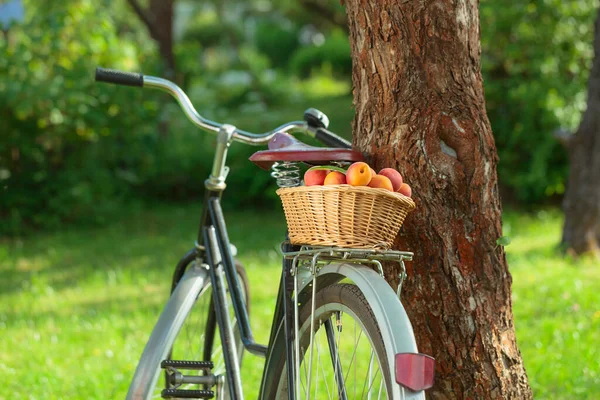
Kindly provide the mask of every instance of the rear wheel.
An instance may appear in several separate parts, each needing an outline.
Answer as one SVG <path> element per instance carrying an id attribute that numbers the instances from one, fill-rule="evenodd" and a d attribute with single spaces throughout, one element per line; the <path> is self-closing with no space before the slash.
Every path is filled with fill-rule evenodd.
<path id="1" fill-rule="evenodd" d="M 179 332 L 170 346 L 171 350 L 168 359 L 182 361 L 210 361 L 214 362 L 213 374 L 226 376 L 225 364 L 219 331 L 216 322 L 211 283 L 208 279 L 196 299 Z M 234 313 L 228 287 L 227 294 L 230 321 L 233 330 L 238 358 L 241 362 L 244 349 L 240 333 L 239 325 Z M 243 266 L 237 260 L 235 264 L 239 285 L 247 308 L 249 304 L 249 291 L 247 275 Z M 169 378 L 166 372 L 159 381 L 154 392 L 154 398 L 161 398 L 161 390 L 174 387 L 169 383 Z M 176 388 L 186 390 L 208 389 L 192 384 L 185 384 Z M 215 391 L 215 398 L 220 399 L 230 399 L 226 382 L 224 388 L 224 395 L 220 398 Z M 202 371 L 185 370 L 181 372 L 187 375 L 197 374 L 202 376 Z"/>
<path id="2" fill-rule="evenodd" d="M 297 399 L 392 399 L 392 379 L 378 323 L 364 295 L 356 285 L 343 283 L 325 287 L 316 294 L 314 317 L 311 330 L 311 321 L 312 305 L 310 301 L 302 307 L 299 313 L 299 368 L 296 372 L 296 379 L 299 383 L 296 389 Z M 280 347 L 279 351 L 272 353 L 280 355 L 274 370 L 280 371 L 266 391 L 266 399 L 285 399 L 289 390 L 295 389 L 288 387 L 286 370 L 285 349 Z M 280 339 L 277 344 L 286 347 Z"/>

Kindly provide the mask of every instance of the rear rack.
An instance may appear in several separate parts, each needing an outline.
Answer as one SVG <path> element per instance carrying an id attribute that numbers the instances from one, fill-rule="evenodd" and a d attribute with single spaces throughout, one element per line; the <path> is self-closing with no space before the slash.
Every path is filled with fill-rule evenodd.
<path id="1" fill-rule="evenodd" d="M 289 259 L 293 260 L 292 267 L 292 275 L 296 275 L 300 267 L 309 268 L 312 274 L 316 274 L 319 268 L 334 262 L 340 262 L 360 264 L 370 264 L 374 266 L 384 280 L 385 278 L 383 271 L 382 262 L 396 262 L 399 266 L 399 283 L 397 291 L 398 298 L 400 297 L 402 285 L 407 276 L 404 261 L 413 261 L 413 252 L 390 250 L 364 249 L 302 245 L 299 251 L 293 251 L 289 252 L 283 251 L 284 246 L 290 243 L 286 241 L 281 244 L 281 251 L 285 259 Z"/>

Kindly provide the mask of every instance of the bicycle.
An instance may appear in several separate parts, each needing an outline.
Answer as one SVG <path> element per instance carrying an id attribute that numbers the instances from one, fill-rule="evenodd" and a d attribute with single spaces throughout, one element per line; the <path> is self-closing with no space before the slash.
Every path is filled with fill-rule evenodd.
<path id="1" fill-rule="evenodd" d="M 327 130 L 328 118 L 316 109 L 306 110 L 303 121 L 289 122 L 267 133 L 255 134 L 205 119 L 196 111 L 187 95 L 174 83 L 161 78 L 101 68 L 96 69 L 96 81 L 163 90 L 174 97 L 192 123 L 203 130 L 217 134 L 217 142 L 211 174 L 205 182 L 206 191 L 197 242 L 176 264 L 172 282 L 172 293 L 148 340 L 132 380 L 126 399 L 177 398 L 211 398 L 240 400 L 244 398 L 240 366 L 244 351 L 266 358 L 258 399 L 338 398 L 343 399 L 424 399 L 424 391 L 433 385 L 434 363 L 432 358 L 418 352 L 411 324 L 400 301 L 401 284 L 406 275 L 403 261 L 413 259 L 410 252 L 293 245 L 287 240 L 282 243 L 282 272 L 268 345 L 255 343 L 249 321 L 248 306 L 249 290 L 245 269 L 235 259 L 236 251 L 229 241 L 220 201 L 228 171 L 226 164 L 227 151 L 232 141 L 253 145 L 269 144 L 269 150 L 258 151 L 250 159 L 263 168 L 271 168 L 280 188 L 300 185 L 299 163 L 344 165 L 364 159 L 362 154 L 352 150 L 349 142 Z M 400 266 L 400 284 L 396 293 L 384 279 L 382 265 L 384 261 L 395 261 Z M 289 132 L 304 132 L 332 148 L 320 148 L 307 145 L 292 137 Z M 185 339 L 193 339 L 193 343 L 184 346 Z"/>

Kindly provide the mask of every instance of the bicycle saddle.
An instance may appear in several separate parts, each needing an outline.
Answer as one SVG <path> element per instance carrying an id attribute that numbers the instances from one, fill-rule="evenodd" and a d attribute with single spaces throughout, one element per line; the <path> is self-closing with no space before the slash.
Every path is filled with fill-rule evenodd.
<path id="1" fill-rule="evenodd" d="M 304 162 L 310 164 L 319 164 L 326 163 L 330 161 L 346 161 L 350 162 L 363 161 L 364 157 L 360 152 L 348 149 L 315 147 L 302 142 L 291 135 L 286 133 L 277 133 L 268 143 L 269 150 L 258 151 L 252 155 L 249 159 L 261 168 L 268 171 L 275 162 L 285 161 L 296 162 Z"/>

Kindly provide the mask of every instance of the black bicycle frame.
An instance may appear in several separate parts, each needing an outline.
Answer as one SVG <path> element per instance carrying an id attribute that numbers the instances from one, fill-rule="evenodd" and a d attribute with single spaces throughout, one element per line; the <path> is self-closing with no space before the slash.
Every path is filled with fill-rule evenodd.
<path id="1" fill-rule="evenodd" d="M 254 339 L 246 306 L 238 279 L 220 201 L 222 191 L 207 190 L 204 202 L 196 248 L 187 252 L 178 263 L 174 271 L 172 285 L 173 289 L 182 277 L 188 265 L 197 258 L 208 265 L 213 292 L 211 302 L 215 307 L 210 307 L 207 319 L 207 334 L 204 351 L 205 360 L 209 360 L 214 339 L 215 327 L 218 326 L 225 360 L 228 385 L 232 400 L 240 400 L 244 398 L 241 392 L 241 375 L 239 366 L 235 361 L 235 348 L 228 335 L 232 328 L 230 322 L 225 298 L 224 277 L 229 288 L 233 309 L 239 325 L 241 339 L 245 349 L 253 354 L 265 357 L 273 344 L 278 327 L 283 323 L 285 327 L 286 343 L 287 371 L 289 386 L 293 388 L 295 379 L 293 368 L 294 363 L 293 340 L 293 302 L 291 294 L 293 290 L 293 282 L 291 274 L 291 261 L 285 259 L 282 266 L 282 276 L 276 304 L 268 347 L 257 343 Z M 287 400 L 295 400 L 295 392 L 291 389 Z"/>

